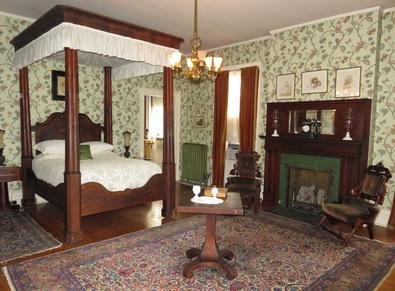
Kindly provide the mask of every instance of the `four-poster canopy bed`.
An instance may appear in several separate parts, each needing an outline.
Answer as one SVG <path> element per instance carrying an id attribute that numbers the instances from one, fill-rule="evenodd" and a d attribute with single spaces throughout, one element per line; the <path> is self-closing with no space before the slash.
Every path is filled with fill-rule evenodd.
<path id="1" fill-rule="evenodd" d="M 36 206 L 35 193 L 64 209 L 66 213 L 66 231 L 65 238 L 68 243 L 82 239 L 81 216 L 127 207 L 155 200 L 163 200 L 162 215 L 170 217 L 175 206 L 175 180 L 173 114 L 173 78 L 172 71 L 168 66 L 168 55 L 178 50 L 182 39 L 166 34 L 115 20 L 68 6 L 56 6 L 49 11 L 11 41 L 15 49 L 14 67 L 19 70 L 20 88 L 23 197 L 22 205 L 27 208 Z M 121 191 L 110 191 L 100 184 L 93 182 L 81 185 L 80 160 L 80 142 L 101 140 L 102 131 L 104 131 L 104 142 L 112 144 L 112 79 L 119 79 L 156 73 L 163 71 L 164 127 L 163 173 L 153 175 L 143 187 Z M 30 119 L 28 73 L 28 65 L 46 57 L 61 58 L 65 58 L 66 94 L 65 112 L 51 114 L 47 120 L 32 127 Z M 85 64 L 104 67 L 104 126 L 92 122 L 88 116 L 79 113 L 78 61 Z M 57 139 L 65 139 L 65 160 L 64 183 L 54 186 L 36 177 L 32 169 L 33 152 L 32 147 L 32 131 L 35 131 L 36 142 Z"/>

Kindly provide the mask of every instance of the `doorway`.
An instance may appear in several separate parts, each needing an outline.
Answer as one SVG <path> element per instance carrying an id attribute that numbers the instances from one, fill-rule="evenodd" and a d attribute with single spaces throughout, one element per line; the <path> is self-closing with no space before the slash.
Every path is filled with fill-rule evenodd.
<path id="1" fill-rule="evenodd" d="M 163 158 L 163 117 L 164 119 L 163 110 L 163 98 L 159 96 L 153 96 L 146 95 L 144 98 L 144 159 L 149 160 L 157 164 L 162 168 Z"/>
<path id="2" fill-rule="evenodd" d="M 145 88 L 140 90 L 140 123 L 139 146 L 139 155 L 141 159 L 148 158 L 155 163 L 162 167 L 163 153 L 163 91 L 160 89 L 149 89 Z M 179 153 L 180 131 L 180 93 L 175 91 L 174 94 L 174 153 L 176 173 L 176 180 L 180 180 L 179 165 Z M 147 151 L 150 151 L 150 155 L 147 157 Z"/>

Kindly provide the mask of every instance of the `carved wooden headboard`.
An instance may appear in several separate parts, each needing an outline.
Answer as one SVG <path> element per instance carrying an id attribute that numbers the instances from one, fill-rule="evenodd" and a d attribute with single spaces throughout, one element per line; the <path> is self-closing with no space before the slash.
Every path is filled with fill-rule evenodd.
<path id="1" fill-rule="evenodd" d="M 37 123 L 32 129 L 35 133 L 35 137 L 36 143 L 47 140 L 56 139 L 65 139 L 66 135 L 66 122 L 64 112 L 55 112 L 50 115 L 47 120 L 41 123 Z M 79 113 L 79 117 L 80 137 L 80 142 L 95 141 L 101 141 L 101 134 L 104 128 L 98 123 L 94 123 L 87 115 Z"/>

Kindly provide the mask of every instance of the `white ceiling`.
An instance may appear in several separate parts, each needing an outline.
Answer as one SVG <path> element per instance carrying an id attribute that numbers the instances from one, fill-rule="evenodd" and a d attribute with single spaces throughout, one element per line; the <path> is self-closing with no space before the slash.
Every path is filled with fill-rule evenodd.
<path id="1" fill-rule="evenodd" d="M 203 43 L 202 48 L 209 49 L 268 35 L 269 31 L 318 19 L 381 5 L 384 8 L 395 7 L 395 0 L 199 0 L 199 35 Z M 190 51 L 190 41 L 193 30 L 193 0 L 67 0 L 0 0 L 0 11 L 36 19 L 57 4 L 69 5 L 142 26 L 168 33 L 184 38 L 184 43 L 181 49 L 186 53 Z"/>

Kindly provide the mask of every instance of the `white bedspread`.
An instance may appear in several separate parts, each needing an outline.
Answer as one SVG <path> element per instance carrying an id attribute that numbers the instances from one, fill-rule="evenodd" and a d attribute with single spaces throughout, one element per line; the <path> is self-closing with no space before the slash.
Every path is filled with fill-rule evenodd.
<path id="1" fill-rule="evenodd" d="M 94 159 L 86 160 L 81 160 L 80 164 L 81 180 L 81 184 L 92 182 L 97 182 L 101 184 L 107 189 L 111 191 L 122 191 L 128 188 L 137 188 L 145 185 L 150 178 L 156 174 L 161 173 L 161 169 L 158 165 L 148 161 L 135 159 L 128 159 L 120 157 L 109 151 L 107 151 L 92 155 Z M 55 186 L 64 182 L 64 176 L 65 162 L 64 155 L 54 154 L 41 154 L 33 159 L 32 167 L 36 177 Z"/>

